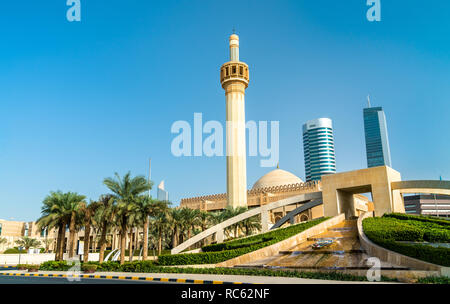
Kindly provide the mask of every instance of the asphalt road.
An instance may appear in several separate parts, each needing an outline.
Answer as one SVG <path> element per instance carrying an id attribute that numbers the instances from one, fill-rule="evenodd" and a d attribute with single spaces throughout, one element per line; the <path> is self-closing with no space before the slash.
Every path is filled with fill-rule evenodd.
<path id="1" fill-rule="evenodd" d="M 83 278 L 79 281 L 75 281 L 71 282 L 66 278 L 40 277 L 30 277 L 8 276 L 0 276 L 0 284 L 167 284 L 167 282 L 138 281 L 125 280 L 111 279 L 93 279 Z"/>

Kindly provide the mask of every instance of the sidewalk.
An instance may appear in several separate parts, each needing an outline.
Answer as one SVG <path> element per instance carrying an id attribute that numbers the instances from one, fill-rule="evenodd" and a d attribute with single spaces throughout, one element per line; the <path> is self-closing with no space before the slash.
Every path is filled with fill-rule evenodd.
<path id="1" fill-rule="evenodd" d="M 147 273 L 106 272 L 97 272 L 93 274 L 86 274 L 80 273 L 78 277 L 83 278 L 109 279 L 130 280 L 153 281 L 180 283 L 209 284 L 373 284 L 369 282 L 363 282 L 341 281 L 294 278 L 278 277 L 256 276 L 226 275 L 197 274 Z M 51 277 L 70 277 L 70 273 L 62 271 L 40 271 L 36 273 L 29 273 L 26 271 L 11 270 L 7 271 L 0 271 L 0 275 L 16 276 Z"/>

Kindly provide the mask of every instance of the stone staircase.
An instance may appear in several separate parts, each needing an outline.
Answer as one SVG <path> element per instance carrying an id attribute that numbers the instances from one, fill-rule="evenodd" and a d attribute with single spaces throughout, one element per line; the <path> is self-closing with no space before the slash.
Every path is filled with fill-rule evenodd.
<path id="1" fill-rule="evenodd" d="M 329 228 L 323 233 L 315 235 L 309 238 L 304 242 L 286 251 L 280 251 L 277 255 L 257 261 L 245 264 L 235 266 L 235 267 L 258 268 L 270 268 L 318 270 L 367 270 L 373 266 L 366 264 L 369 257 L 362 248 L 359 241 L 357 230 L 357 221 L 353 219 L 351 220 L 345 220 L 338 224 Z M 312 249 L 312 246 L 316 241 L 333 239 L 333 243 L 326 247 L 319 249 Z M 408 270 L 408 268 L 398 266 L 387 263 L 381 262 L 381 270 Z"/>

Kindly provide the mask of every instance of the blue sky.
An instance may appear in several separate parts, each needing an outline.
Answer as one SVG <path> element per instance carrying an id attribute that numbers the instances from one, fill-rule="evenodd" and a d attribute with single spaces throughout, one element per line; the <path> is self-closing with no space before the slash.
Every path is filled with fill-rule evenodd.
<path id="1" fill-rule="evenodd" d="M 4 1 L 0 4 L 0 194 L 0 219 L 34 220 L 40 215 L 41 202 L 50 190 L 76 191 L 94 199 L 108 191 L 101 181 L 116 172 L 148 175 L 148 157 L 152 157 L 152 179 L 158 184 L 163 178 L 174 204 L 184 197 L 225 192 L 225 158 L 188 157 L 176 158 L 171 154 L 170 145 L 174 135 L 169 132 L 172 122 L 179 120 L 193 121 L 193 112 L 202 112 L 204 120 L 225 121 L 225 99 L 219 80 L 219 66 L 228 60 L 228 38 L 234 26 L 240 36 L 242 60 L 250 65 L 251 81 L 246 97 L 246 120 L 280 121 L 280 167 L 304 178 L 301 126 L 307 120 L 322 117 L 334 119 L 337 171 L 347 171 L 366 167 L 362 110 L 370 93 L 373 106 L 383 106 L 387 119 L 393 167 L 402 173 L 403 179 L 450 179 L 450 39 L 450 1 L 382 1 L 382 21 L 373 23 L 366 21 L 366 0 L 327 1 L 323 0 L 265 1 L 182 1 L 82 0 L 82 21 L 70 23 L 66 21 L 66 0 Z M 259 167 L 259 158 L 251 157 L 247 164 L 249 186 L 271 169 Z"/>

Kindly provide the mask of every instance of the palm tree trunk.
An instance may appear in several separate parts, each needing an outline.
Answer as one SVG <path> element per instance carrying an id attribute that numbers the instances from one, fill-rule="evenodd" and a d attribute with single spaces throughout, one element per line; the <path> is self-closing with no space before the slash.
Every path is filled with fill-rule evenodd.
<path id="1" fill-rule="evenodd" d="M 129 235 L 129 247 L 128 252 L 129 250 L 129 261 L 132 262 L 133 258 L 133 251 L 132 253 L 133 245 L 133 230 L 131 227 Z"/>
<path id="2" fill-rule="evenodd" d="M 72 258 L 74 255 L 75 247 L 74 249 L 75 237 L 75 212 L 72 212 L 69 228 L 69 258 Z"/>
<path id="3" fill-rule="evenodd" d="M 88 262 L 89 254 L 90 235 L 91 226 L 89 222 L 90 220 L 89 218 L 85 226 L 84 241 L 84 245 L 83 260 L 86 264 Z"/>
<path id="4" fill-rule="evenodd" d="M 65 230 L 64 223 L 61 223 L 59 226 L 58 231 L 57 242 L 55 252 L 55 259 L 56 261 L 60 261 L 61 260 L 60 253 L 62 245 L 62 242 Z"/>
<path id="5" fill-rule="evenodd" d="M 178 232 L 178 228 L 175 224 L 174 231 L 172 241 L 172 248 L 175 248 L 177 245 Z"/>
<path id="6" fill-rule="evenodd" d="M 124 264 L 125 258 L 126 240 L 126 233 L 127 235 L 126 227 L 122 227 L 122 229 L 120 233 L 121 242 L 120 249 L 120 264 Z"/>
<path id="7" fill-rule="evenodd" d="M 161 255 L 162 249 L 162 229 L 163 228 L 159 227 L 159 231 L 158 246 L 158 255 Z"/>
<path id="8" fill-rule="evenodd" d="M 143 242 L 143 260 L 147 260 L 148 256 L 148 232 L 149 218 L 147 217 L 144 223 L 143 232 L 144 239 Z"/>
<path id="9" fill-rule="evenodd" d="M 104 260 L 104 254 L 106 247 L 106 240 L 107 226 L 106 221 L 103 225 L 102 229 L 101 236 L 99 244 L 100 246 L 99 261 L 101 264 Z"/>

